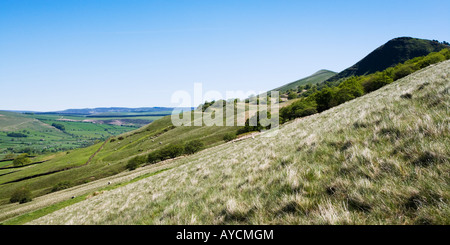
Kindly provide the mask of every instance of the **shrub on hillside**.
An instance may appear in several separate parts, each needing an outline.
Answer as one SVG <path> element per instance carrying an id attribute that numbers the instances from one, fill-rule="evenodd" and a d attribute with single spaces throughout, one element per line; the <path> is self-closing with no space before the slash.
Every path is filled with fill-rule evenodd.
<path id="1" fill-rule="evenodd" d="M 8 137 L 23 138 L 28 137 L 28 135 L 26 134 L 14 132 L 9 133 L 7 135 Z"/>
<path id="2" fill-rule="evenodd" d="M 168 159 L 177 157 L 183 154 L 183 153 L 192 154 L 196 152 L 202 148 L 203 147 L 203 143 L 199 141 L 194 140 L 190 142 L 189 141 L 186 145 L 180 144 L 173 144 L 166 146 L 163 148 L 159 150 L 154 151 L 147 155 L 146 160 L 147 162 L 152 164 Z"/>
<path id="3" fill-rule="evenodd" d="M 126 166 L 127 169 L 131 171 L 132 170 L 134 170 L 139 167 L 139 166 L 147 161 L 147 158 L 144 156 L 137 156 L 129 160 L 127 165 Z"/>
<path id="4" fill-rule="evenodd" d="M 224 135 L 223 140 L 226 142 L 232 141 L 232 140 L 236 139 L 237 135 L 236 137 L 236 134 L 232 133 L 228 133 Z"/>
<path id="5" fill-rule="evenodd" d="M 15 158 L 13 162 L 13 166 L 23 166 L 32 162 L 31 161 L 28 157 L 30 156 L 26 153 L 25 153 L 23 154 L 22 154 L 16 158 Z"/>
<path id="6" fill-rule="evenodd" d="M 443 54 L 439 52 L 440 53 L 432 53 L 428 55 L 421 60 L 417 65 L 418 65 L 420 69 L 423 68 L 424 68 L 432 64 L 433 64 L 446 60 L 446 58 Z"/>
<path id="7" fill-rule="evenodd" d="M 65 131 L 65 126 L 63 124 L 57 123 L 53 123 L 52 126 L 62 131 Z"/>
<path id="8" fill-rule="evenodd" d="M 324 111 L 332 107 L 333 95 L 334 97 L 335 90 L 331 88 L 327 87 L 321 91 L 315 94 L 314 95 L 315 100 L 317 105 L 317 111 L 320 112 Z"/>
<path id="9" fill-rule="evenodd" d="M 22 188 L 16 189 L 13 193 L 10 199 L 10 202 L 13 203 L 19 202 L 20 204 L 32 201 L 31 191 L 27 188 L 23 187 Z"/>
<path id="10" fill-rule="evenodd" d="M 64 181 L 62 182 L 61 182 L 56 185 L 52 188 L 51 192 L 54 192 L 70 188 L 71 186 L 72 188 L 72 183 L 69 181 Z"/>
<path id="11" fill-rule="evenodd" d="M 393 82 L 393 79 L 385 73 L 383 72 L 378 72 L 371 76 L 367 79 L 362 82 L 363 88 L 364 86 L 364 91 L 367 93 L 374 91 L 384 86 Z"/>
<path id="12" fill-rule="evenodd" d="M 413 65 L 403 65 L 401 66 L 400 66 L 395 70 L 393 75 L 393 79 L 396 80 L 400 79 L 414 72 L 416 70 L 413 67 Z"/>
<path id="13" fill-rule="evenodd" d="M 295 92 L 290 92 L 288 95 L 288 100 L 290 100 L 294 99 L 298 97 L 298 94 Z"/>
<path id="14" fill-rule="evenodd" d="M 203 148 L 204 144 L 199 140 L 193 140 L 191 141 L 186 143 L 184 147 L 184 149 L 185 153 L 189 154 L 193 154 L 199 151 Z"/>
<path id="15" fill-rule="evenodd" d="M 297 91 L 298 93 L 302 93 L 305 88 L 305 86 L 303 85 L 301 85 L 297 87 Z"/>
<path id="16" fill-rule="evenodd" d="M 333 100 L 331 104 L 331 107 L 336 106 L 345 102 L 361 96 L 364 94 L 364 89 L 361 83 L 361 78 L 357 77 L 351 77 L 340 84 L 338 85 L 337 90 L 334 94 Z"/>
<path id="17" fill-rule="evenodd" d="M 159 151 L 155 151 L 148 154 L 147 158 L 147 162 L 153 164 L 158 162 L 161 161 L 161 154 L 160 156 Z"/>
<path id="18" fill-rule="evenodd" d="M 301 94 L 301 97 L 307 97 L 317 92 L 318 91 L 317 89 L 317 85 L 312 85 L 312 86 L 308 84 L 308 85 L 305 86 L 305 90 L 307 90 Z"/>
<path id="19" fill-rule="evenodd" d="M 450 49 L 447 48 L 442 50 L 438 53 L 442 53 L 440 54 L 444 55 L 447 60 L 450 59 Z"/>
<path id="20" fill-rule="evenodd" d="M 316 105 L 315 101 L 309 100 L 300 100 L 295 102 L 291 105 L 286 107 L 281 108 L 280 113 L 280 119 L 282 122 L 294 119 L 294 118 L 307 116 L 310 115 L 317 113 Z"/>
<path id="21" fill-rule="evenodd" d="M 181 144 L 170 144 L 159 151 L 159 153 L 162 161 L 163 160 L 177 157 L 183 154 L 184 150 L 184 146 Z"/>

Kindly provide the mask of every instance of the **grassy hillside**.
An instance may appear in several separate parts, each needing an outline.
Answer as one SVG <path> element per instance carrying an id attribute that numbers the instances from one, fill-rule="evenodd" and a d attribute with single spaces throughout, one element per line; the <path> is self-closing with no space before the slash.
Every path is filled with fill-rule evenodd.
<path id="1" fill-rule="evenodd" d="M 4 155 L 11 151 L 10 149 L 18 150 L 26 148 L 38 148 L 41 150 L 47 147 L 52 148 L 59 146 L 64 147 L 70 147 L 76 141 L 63 132 L 51 126 L 40 121 L 25 115 L 17 113 L 0 111 L 0 159 L 3 159 Z M 9 137 L 8 133 L 20 133 L 25 135 L 27 137 Z"/>
<path id="2" fill-rule="evenodd" d="M 129 160 L 134 157 L 139 155 L 144 156 L 172 144 L 185 143 L 195 139 L 200 140 L 203 144 L 205 148 L 224 143 L 224 136 L 227 134 L 236 134 L 238 127 L 173 127 L 170 116 L 167 116 L 155 121 L 147 126 L 121 135 L 101 143 L 96 144 L 86 148 L 77 149 L 57 154 L 46 162 L 21 168 L 7 169 L 0 169 L 0 204 L 7 204 L 13 192 L 18 189 L 25 187 L 31 190 L 35 197 L 50 193 L 53 188 L 60 183 L 69 182 L 69 186 L 73 186 L 78 185 L 102 178 L 117 174 L 126 170 L 126 166 Z M 71 129 L 70 124 L 66 128 Z"/>
<path id="3" fill-rule="evenodd" d="M 285 93 L 289 90 L 291 89 L 295 89 L 300 86 L 309 84 L 312 85 L 320 83 L 332 77 L 338 73 L 332 71 L 326 70 L 320 70 L 310 76 L 285 85 L 278 88 L 271 90 L 274 91 L 280 91 L 280 93 Z"/>
<path id="4" fill-rule="evenodd" d="M 334 82 L 346 77 L 363 75 L 385 70 L 386 68 L 394 66 L 399 63 L 402 63 L 410 59 L 421 56 L 425 56 L 431 52 L 438 52 L 444 48 L 448 48 L 450 47 L 435 41 L 428 40 L 408 37 L 402 37 L 393 39 L 376 49 L 354 65 L 328 79 L 327 82 Z"/>
<path id="5" fill-rule="evenodd" d="M 282 126 L 278 134 L 272 135 L 270 131 L 252 139 L 226 144 L 174 161 L 175 167 L 142 180 L 114 189 L 106 191 L 31 222 L 31 224 L 450 224 L 450 153 L 449 120 L 450 60 L 423 69 L 373 92 L 313 116 L 292 121 Z"/>

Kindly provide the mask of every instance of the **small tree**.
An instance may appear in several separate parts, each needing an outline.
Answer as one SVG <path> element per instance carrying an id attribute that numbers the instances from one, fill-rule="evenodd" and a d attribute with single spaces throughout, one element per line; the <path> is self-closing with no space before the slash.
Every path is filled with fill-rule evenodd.
<path id="1" fill-rule="evenodd" d="M 73 186 L 71 182 L 69 181 L 62 181 L 64 182 L 60 182 L 53 187 L 51 191 L 52 192 L 54 192 L 62 190 L 67 189 Z"/>
<path id="2" fill-rule="evenodd" d="M 139 166 L 138 162 L 130 160 L 127 164 L 126 167 L 127 169 L 131 171 L 134 170 L 139 167 Z"/>
<path id="3" fill-rule="evenodd" d="M 295 118 L 308 116 L 317 113 L 317 106 L 314 100 L 308 99 L 304 99 L 295 102 L 292 104 L 288 106 L 281 108 L 280 113 L 281 120 L 284 122 Z"/>
<path id="4" fill-rule="evenodd" d="M 30 156 L 26 153 L 25 153 L 23 154 L 22 154 L 15 159 L 14 158 L 13 165 L 14 166 L 22 166 L 30 163 L 31 161 L 28 157 Z"/>
<path id="5" fill-rule="evenodd" d="M 414 72 L 413 66 L 411 65 L 402 65 L 398 67 L 399 68 L 395 70 L 393 79 L 396 80 L 400 79 Z"/>
<path id="6" fill-rule="evenodd" d="M 361 96 L 364 94 L 364 89 L 361 83 L 359 78 L 355 77 L 351 77 L 339 85 L 336 92 L 334 94 L 332 102 L 330 104 L 331 107 L 341 104 L 345 102 Z"/>
<path id="7" fill-rule="evenodd" d="M 320 112 L 324 111 L 328 109 L 332 106 L 331 103 L 333 101 L 334 91 L 333 89 L 327 87 L 322 90 L 322 91 L 315 94 L 315 99 L 317 106 L 317 111 Z"/>
<path id="8" fill-rule="evenodd" d="M 298 96 L 296 92 L 290 92 L 288 95 L 288 100 L 291 100 L 297 98 Z"/>
<path id="9" fill-rule="evenodd" d="M 170 145 L 169 145 L 160 150 L 161 161 L 162 160 L 164 160 L 168 158 L 174 158 L 179 156 L 183 154 L 184 150 L 184 146 L 180 144 L 172 144 Z"/>
<path id="10" fill-rule="evenodd" d="M 161 155 L 159 151 L 153 151 L 155 152 L 151 152 L 147 157 L 147 162 L 153 164 L 158 162 L 161 161 Z"/>
<path id="11" fill-rule="evenodd" d="M 146 160 L 147 160 L 145 156 L 138 156 L 131 159 L 126 166 L 126 168 L 130 170 L 134 170 L 142 164 L 146 162 Z"/>
<path id="12" fill-rule="evenodd" d="M 65 131 L 65 126 L 63 124 L 57 123 L 53 123 L 52 126 L 62 131 Z"/>
<path id="13" fill-rule="evenodd" d="M 384 86 L 393 82 L 393 79 L 386 74 L 382 72 L 377 72 L 368 79 L 362 82 L 363 88 L 364 86 L 364 91 L 367 93 L 374 91 Z"/>
<path id="14" fill-rule="evenodd" d="M 204 144 L 199 140 L 193 140 L 185 144 L 184 149 L 185 153 L 189 154 L 193 154 L 199 151 L 203 148 Z"/>

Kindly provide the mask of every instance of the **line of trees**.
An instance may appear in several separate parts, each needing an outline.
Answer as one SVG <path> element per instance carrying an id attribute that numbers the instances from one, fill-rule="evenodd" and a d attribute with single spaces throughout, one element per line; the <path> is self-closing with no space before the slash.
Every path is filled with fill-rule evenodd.
<path id="1" fill-rule="evenodd" d="M 23 133 L 17 132 L 10 132 L 12 133 L 7 133 L 8 138 L 9 137 L 22 138 L 28 137 L 28 135 Z"/>
<path id="2" fill-rule="evenodd" d="M 64 125 L 59 123 L 52 123 L 52 126 L 62 131 L 65 131 L 66 130 Z"/>
<path id="3" fill-rule="evenodd" d="M 129 160 L 126 169 L 133 170 L 140 166 L 140 165 L 148 163 L 149 164 L 154 164 L 161 161 L 173 158 L 175 158 L 184 154 L 193 154 L 203 149 L 204 145 L 200 140 L 192 140 L 185 144 L 179 143 L 174 144 L 170 144 L 158 150 L 153 151 L 147 155 L 137 156 Z"/>

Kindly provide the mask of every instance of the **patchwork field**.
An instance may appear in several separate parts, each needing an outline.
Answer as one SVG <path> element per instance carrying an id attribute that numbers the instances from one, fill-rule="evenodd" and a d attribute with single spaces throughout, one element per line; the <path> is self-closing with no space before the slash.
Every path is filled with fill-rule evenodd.
<path id="1" fill-rule="evenodd" d="M 0 111 L 0 160 L 9 154 L 28 153 L 32 155 L 63 151 L 89 146 L 107 139 L 112 136 L 118 135 L 135 130 L 154 121 L 170 113 L 170 111 L 166 111 L 133 113 L 102 113 L 91 116 L 71 114 L 72 115 L 63 114 L 19 113 Z M 24 134 L 17 137 L 8 136 L 12 133 Z M 53 126 L 55 124 L 62 125 L 64 131 Z"/>

